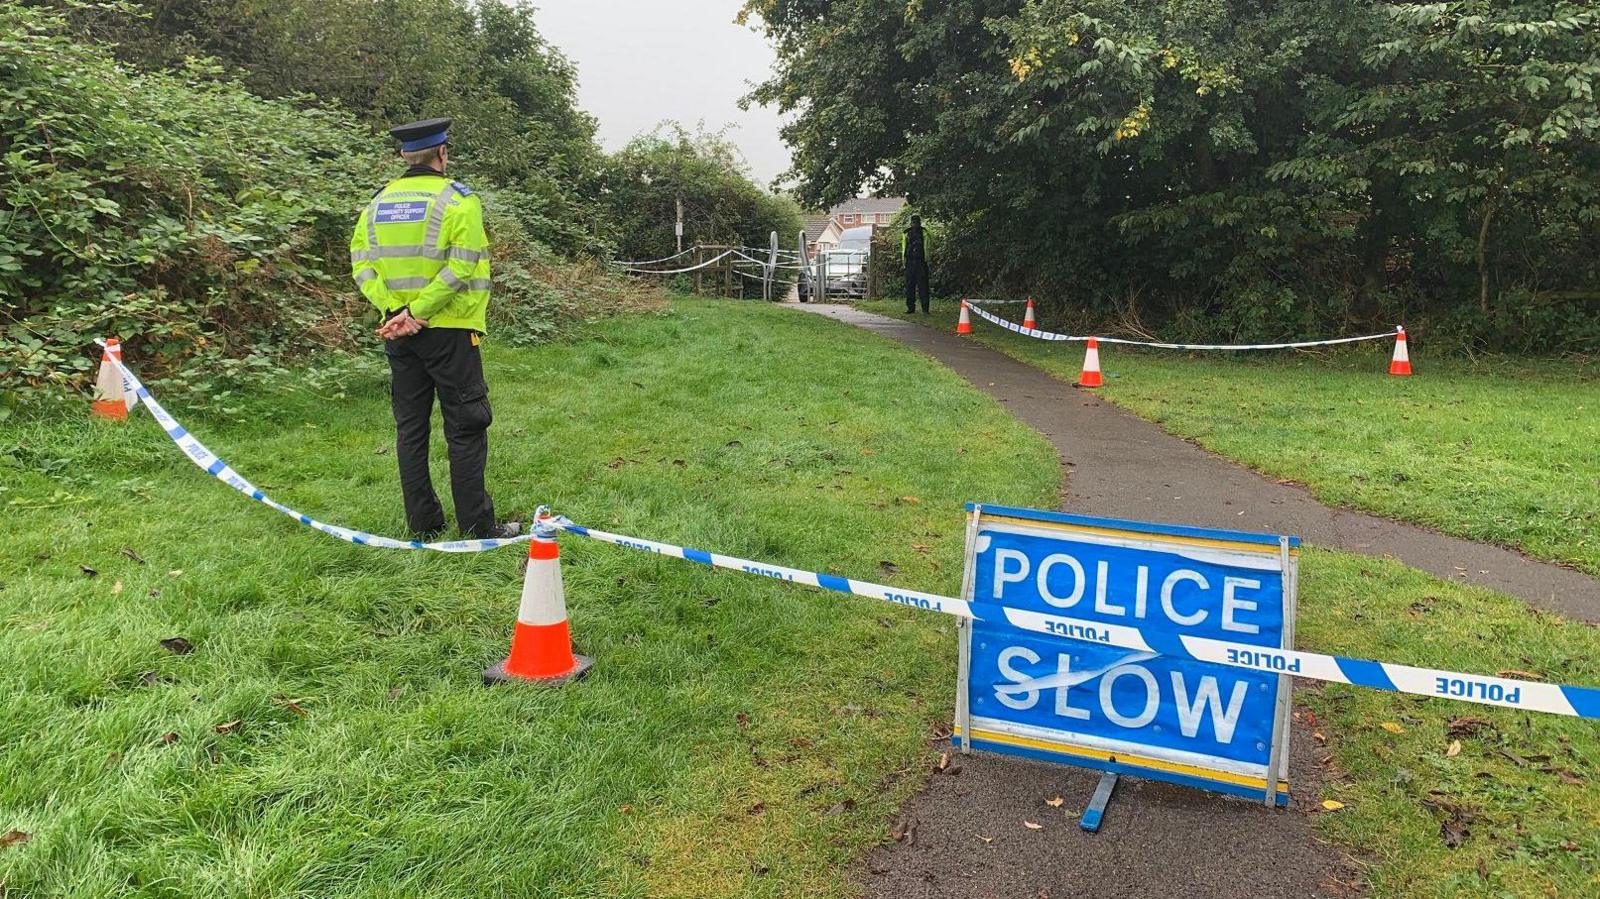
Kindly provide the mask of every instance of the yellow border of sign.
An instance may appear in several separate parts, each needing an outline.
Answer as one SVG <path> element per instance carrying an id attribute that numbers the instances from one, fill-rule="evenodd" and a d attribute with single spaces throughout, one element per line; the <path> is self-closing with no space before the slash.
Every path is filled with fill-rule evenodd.
<path id="1" fill-rule="evenodd" d="M 972 739 L 1091 759 L 1104 762 L 1130 765 L 1198 779 L 1218 782 L 1264 791 L 1266 787 L 1266 779 L 1173 762 L 1127 753 L 1119 753 L 981 729 L 973 728 Z M 1289 794 L 1289 781 L 1279 780 L 1279 793 Z M 954 736 L 964 736 L 959 725 L 953 728 Z"/>
<path id="2" fill-rule="evenodd" d="M 1003 523 L 1031 528 L 1125 538 L 1184 546 L 1220 549 L 1274 557 L 1279 555 L 1280 547 L 1223 540 L 1089 526 L 985 514 L 980 516 L 980 527 L 987 523 Z M 1299 556 L 1299 547 L 1290 547 L 1290 556 Z"/>

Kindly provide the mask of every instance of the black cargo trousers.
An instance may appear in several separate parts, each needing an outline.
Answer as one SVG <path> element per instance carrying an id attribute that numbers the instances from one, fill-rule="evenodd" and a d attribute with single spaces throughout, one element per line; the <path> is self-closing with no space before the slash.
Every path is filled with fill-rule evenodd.
<path id="1" fill-rule="evenodd" d="M 416 533 L 432 533 L 444 528 L 445 516 L 429 474 L 429 448 L 434 395 L 438 395 L 448 453 L 452 496 L 460 531 L 471 537 L 487 537 L 495 526 L 493 502 L 484 485 L 488 446 L 487 430 L 493 421 L 476 333 L 466 329 L 425 327 L 413 336 L 386 341 L 385 350 L 391 373 L 391 399 L 396 428 L 396 451 L 408 525 Z"/>

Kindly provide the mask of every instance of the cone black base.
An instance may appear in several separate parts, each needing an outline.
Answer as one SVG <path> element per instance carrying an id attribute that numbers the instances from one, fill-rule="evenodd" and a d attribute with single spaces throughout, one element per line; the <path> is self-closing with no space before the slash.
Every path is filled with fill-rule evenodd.
<path id="1" fill-rule="evenodd" d="M 543 678 L 532 678 L 506 673 L 504 661 L 499 662 L 484 671 L 482 676 L 485 684 L 490 686 L 509 683 L 556 687 L 563 686 L 582 678 L 594 666 L 594 658 L 574 653 L 576 663 L 573 669 L 565 674 Z"/>

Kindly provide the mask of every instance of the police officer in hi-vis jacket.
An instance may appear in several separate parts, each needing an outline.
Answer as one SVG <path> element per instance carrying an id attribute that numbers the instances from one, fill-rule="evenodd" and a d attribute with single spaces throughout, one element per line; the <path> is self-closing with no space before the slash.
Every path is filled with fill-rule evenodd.
<path id="1" fill-rule="evenodd" d="M 448 450 L 452 496 L 459 530 L 472 538 L 512 538 L 520 533 L 519 523 L 498 523 L 484 481 L 492 416 L 480 353 L 491 286 L 489 253 L 480 200 L 466 185 L 447 179 L 449 118 L 415 122 L 390 129 L 409 168 L 374 196 L 360 215 L 351 240 L 352 277 L 361 291 L 381 312 L 385 321 L 379 331 L 391 372 L 392 407 L 396 425 L 396 451 L 408 525 L 412 531 L 432 538 L 445 528 L 445 515 L 430 478 L 428 457 L 433 403 L 437 393 Z"/>

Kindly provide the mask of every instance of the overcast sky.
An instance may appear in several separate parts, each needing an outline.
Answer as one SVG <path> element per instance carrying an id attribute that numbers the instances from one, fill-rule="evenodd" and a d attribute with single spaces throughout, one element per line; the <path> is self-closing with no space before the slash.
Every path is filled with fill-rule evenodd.
<path id="1" fill-rule="evenodd" d="M 728 135 L 743 153 L 756 180 L 765 187 L 790 165 L 789 152 L 778 136 L 779 118 L 774 110 L 755 106 L 748 112 L 740 111 L 737 100 L 769 73 L 775 56 L 765 39 L 751 29 L 733 24 L 741 0 L 531 0 L 541 34 L 575 63 L 578 70 L 580 104 L 598 119 L 600 143 L 611 151 L 667 119 L 679 120 L 691 129 L 702 120 L 710 131 L 733 125 Z"/>

